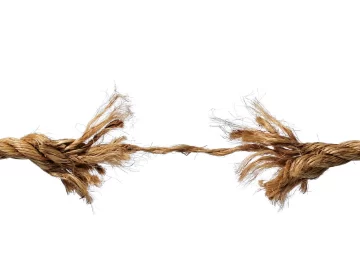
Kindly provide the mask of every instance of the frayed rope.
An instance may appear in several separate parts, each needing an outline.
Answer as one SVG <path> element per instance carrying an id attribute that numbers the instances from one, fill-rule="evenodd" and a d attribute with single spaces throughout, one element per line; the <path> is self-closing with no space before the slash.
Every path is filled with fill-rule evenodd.
<path id="1" fill-rule="evenodd" d="M 115 91 L 106 104 L 87 125 L 83 135 L 77 139 L 67 139 L 53 140 L 42 134 L 33 133 L 19 139 L 13 138 L 6 138 L 0 139 L 0 159 L 29 159 L 50 175 L 60 179 L 68 193 L 75 192 L 88 203 L 92 203 L 93 199 L 90 193 L 90 187 L 102 185 L 105 172 L 104 165 L 121 166 L 131 158 L 131 154 L 138 152 L 143 152 L 155 154 L 165 154 L 175 152 L 179 152 L 186 155 L 192 153 L 204 153 L 215 156 L 223 156 L 242 151 L 253 152 L 242 162 L 238 172 L 240 181 L 254 181 L 262 171 L 273 168 L 278 169 L 273 178 L 267 181 L 262 180 L 258 183 L 265 191 L 265 195 L 275 204 L 283 206 L 290 192 L 297 187 L 304 193 L 308 190 L 308 180 L 317 178 L 329 168 L 360 159 L 360 141 L 350 141 L 338 144 L 317 143 L 302 143 L 298 140 L 293 131 L 269 114 L 259 102 L 255 100 L 250 107 L 255 113 L 255 119 L 260 129 L 242 127 L 228 122 L 232 129 L 227 132 L 229 139 L 240 141 L 239 145 L 231 148 L 221 148 L 211 149 L 183 144 L 169 147 L 143 147 L 126 143 L 126 137 L 122 136 L 114 139 L 108 143 L 104 142 L 104 136 L 116 129 L 123 128 L 126 120 L 132 115 L 127 98 L 121 95 Z"/>

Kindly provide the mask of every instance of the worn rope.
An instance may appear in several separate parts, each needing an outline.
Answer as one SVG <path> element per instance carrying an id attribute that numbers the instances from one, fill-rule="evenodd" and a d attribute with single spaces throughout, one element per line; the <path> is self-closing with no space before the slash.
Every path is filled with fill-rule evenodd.
<path id="1" fill-rule="evenodd" d="M 294 188 L 299 187 L 300 191 L 304 193 L 308 191 L 308 181 L 319 177 L 328 169 L 332 167 L 337 166 L 356 160 L 360 160 L 360 141 L 349 141 L 338 144 L 332 144 L 319 142 L 309 143 L 301 143 L 291 129 L 270 115 L 259 102 L 255 100 L 250 107 L 255 116 L 259 128 L 248 128 L 232 124 L 232 129 L 229 133 L 230 139 L 242 141 L 243 146 L 250 144 L 255 144 L 259 145 L 260 149 L 246 158 L 241 164 L 238 170 L 240 181 L 252 181 L 256 179 L 259 174 L 265 170 L 273 168 L 278 169 L 269 181 L 260 180 L 259 184 L 265 191 L 265 195 L 275 204 L 283 206 L 289 194 Z"/>
<path id="2" fill-rule="evenodd" d="M 126 136 L 118 137 L 107 143 L 103 143 L 103 137 L 111 131 L 123 127 L 126 120 L 131 114 L 126 97 L 122 96 L 115 92 L 110 98 L 105 107 L 99 111 L 93 119 L 88 124 L 82 136 L 77 139 L 67 139 L 53 140 L 42 134 L 34 133 L 25 136 L 19 139 L 13 138 L 6 138 L 0 139 L 0 159 L 28 159 L 50 175 L 61 179 L 68 193 L 75 192 L 85 199 L 87 203 L 91 203 L 93 200 L 89 190 L 93 186 L 100 186 L 102 183 L 102 175 L 106 175 L 104 165 L 121 166 L 126 161 L 130 159 L 130 155 L 136 152 L 144 152 L 156 154 L 165 154 L 175 152 L 179 152 L 184 154 L 197 153 L 205 153 L 216 156 L 224 156 L 235 152 L 244 150 L 246 148 L 242 146 L 231 148 L 222 148 L 212 149 L 187 145 L 178 145 L 170 147 L 143 147 L 131 144 L 124 143 Z M 251 150 L 250 144 L 246 149 Z"/>
<path id="3" fill-rule="evenodd" d="M 0 159 L 28 159 L 50 175 L 59 178 L 64 185 L 67 192 L 75 192 L 88 203 L 92 202 L 92 197 L 89 191 L 92 186 L 100 186 L 103 180 L 102 176 L 106 173 L 103 165 L 122 166 L 124 162 L 128 161 L 133 153 L 142 152 L 157 154 L 166 154 L 174 152 L 179 152 L 187 155 L 191 153 L 203 153 L 215 156 L 224 156 L 241 151 L 253 152 L 241 164 L 238 171 L 240 181 L 253 181 L 262 171 L 272 168 L 278 169 L 271 180 L 265 181 L 260 179 L 259 184 L 265 191 L 266 196 L 273 202 L 282 206 L 293 189 L 297 187 L 304 193 L 308 190 L 308 180 L 319 178 L 328 168 L 344 164 L 351 161 L 360 160 L 360 141 L 350 141 L 337 144 L 330 144 L 318 142 L 312 143 L 301 143 L 292 130 L 276 119 L 266 111 L 258 101 L 254 101 L 249 108 L 254 112 L 258 128 L 248 128 L 224 121 L 231 130 L 227 131 L 230 140 L 236 140 L 240 141 L 239 145 L 229 148 L 217 148 L 213 149 L 182 144 L 169 147 L 143 147 L 131 144 L 125 143 L 126 136 L 115 138 L 109 142 L 104 142 L 104 136 L 115 129 L 123 128 L 126 120 L 132 114 L 129 108 L 128 101 L 125 97 L 115 92 L 106 104 L 87 125 L 83 135 L 77 139 L 67 139 L 53 140 L 42 134 L 34 133 L 25 136 L 19 139 L 13 138 L 6 138 L 0 139 Z"/>
<path id="4" fill-rule="evenodd" d="M 101 143 L 103 136 L 115 129 L 123 127 L 125 119 L 132 114 L 128 108 L 126 98 L 115 92 L 110 98 L 108 102 L 87 125 L 83 135 L 77 139 L 69 139 L 53 140 L 42 134 L 33 133 L 25 136 L 19 139 L 13 138 L 8 138 L 0 139 L 0 158 L 28 159 L 52 176 L 60 178 L 65 187 L 67 192 L 76 192 L 89 203 L 93 201 L 89 191 L 90 186 L 97 186 L 101 185 L 102 181 L 101 175 L 105 174 L 104 164 L 119 166 L 125 161 L 130 159 L 130 155 L 126 148 L 119 145 L 127 138 L 123 137 L 116 138 L 108 143 Z"/>
<path id="5" fill-rule="evenodd" d="M 141 151 L 149 153 L 158 154 L 166 154 L 174 152 L 178 152 L 187 155 L 191 153 L 203 153 L 208 154 L 214 156 L 224 156 L 240 151 L 247 151 L 251 150 L 255 151 L 257 146 L 250 145 L 244 146 L 238 146 L 231 148 L 219 148 L 211 149 L 203 147 L 191 146 L 192 145 L 180 144 L 182 145 L 177 145 L 169 147 L 142 147 L 134 145 L 127 145 L 128 149 L 133 152 Z"/>

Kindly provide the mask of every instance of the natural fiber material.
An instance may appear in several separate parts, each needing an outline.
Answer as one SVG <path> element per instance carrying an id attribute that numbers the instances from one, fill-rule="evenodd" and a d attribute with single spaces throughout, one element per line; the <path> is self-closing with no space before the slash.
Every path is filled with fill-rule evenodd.
<path id="1" fill-rule="evenodd" d="M 131 113 L 126 103 L 126 98 L 115 92 L 109 100 L 106 106 L 98 112 L 96 116 L 89 122 L 82 136 L 77 139 L 71 139 L 51 140 L 47 136 L 40 134 L 29 134 L 19 139 L 11 138 L 0 139 L 0 159 L 10 158 L 17 159 L 29 159 L 43 170 L 52 176 L 60 178 L 65 187 L 67 192 L 76 192 L 89 203 L 93 202 L 89 192 L 89 188 L 94 185 L 98 186 L 102 183 L 101 175 L 105 175 L 105 170 L 102 165 L 103 164 L 118 166 L 130 158 L 129 152 L 125 147 L 121 145 L 125 137 L 116 138 L 108 143 L 101 143 L 103 136 L 115 129 L 123 127 L 126 119 Z"/>
<path id="2" fill-rule="evenodd" d="M 131 154 L 139 151 L 156 154 L 165 154 L 173 152 L 179 152 L 184 154 L 195 153 L 205 153 L 216 156 L 223 156 L 234 152 L 243 150 L 244 147 L 210 149 L 187 145 L 178 145 L 171 147 L 142 147 L 135 145 L 124 143 L 126 136 L 118 137 L 107 143 L 103 142 L 104 136 L 113 130 L 124 127 L 125 120 L 132 114 L 129 108 L 127 98 L 115 92 L 106 104 L 87 125 L 83 135 L 77 139 L 67 139 L 53 140 L 42 134 L 35 133 L 27 135 L 19 139 L 13 138 L 6 138 L 0 139 L 0 159 L 29 159 L 43 170 L 52 176 L 60 178 L 68 193 L 75 192 L 85 199 L 87 203 L 91 203 L 93 200 L 89 191 L 92 186 L 100 186 L 103 180 L 102 176 L 106 174 L 103 165 L 120 166 L 125 162 L 130 159 Z M 251 150 L 248 146 L 247 150 Z"/>
<path id="3" fill-rule="evenodd" d="M 256 151 L 246 159 L 242 163 L 239 169 L 239 181 L 252 181 L 263 171 L 267 169 L 274 168 L 278 169 L 272 179 L 268 181 L 259 180 L 260 186 L 265 189 L 266 195 L 273 203 L 278 204 L 282 206 L 286 200 L 290 191 L 297 187 L 304 193 L 308 190 L 308 180 L 319 178 L 328 168 L 344 164 L 353 160 L 360 160 L 360 141 L 350 141 L 338 144 L 330 144 L 318 142 L 312 143 L 301 143 L 292 130 L 270 115 L 258 101 L 254 101 L 250 107 L 255 113 L 255 119 L 259 126 L 259 129 L 246 128 L 233 125 L 233 129 L 230 133 L 230 139 L 235 140 L 240 140 L 243 144 L 242 148 L 249 144 L 257 145 Z M 254 151 L 253 147 L 252 149 L 247 151 Z"/>
<path id="4" fill-rule="evenodd" d="M 266 196 L 274 203 L 283 205 L 287 198 L 290 191 L 297 187 L 304 193 L 308 190 L 308 180 L 317 178 L 329 168 L 360 159 L 360 141 L 350 141 L 339 144 L 313 143 L 301 143 L 292 130 L 269 114 L 258 101 L 254 101 L 250 107 L 254 113 L 259 129 L 243 127 L 225 121 L 232 129 L 228 132 L 229 139 L 242 141 L 239 145 L 231 148 L 218 148 L 212 149 L 182 144 L 169 147 L 143 147 L 131 144 L 125 143 L 126 137 L 118 137 L 109 142 L 104 142 L 104 136 L 114 129 L 123 128 L 126 120 L 131 114 L 126 97 L 115 92 L 106 104 L 87 125 L 83 135 L 77 139 L 68 139 L 52 140 L 44 135 L 36 133 L 27 135 L 19 139 L 13 138 L 0 139 L 0 159 L 12 158 L 17 159 L 29 159 L 47 173 L 60 179 L 68 192 L 75 192 L 88 203 L 92 202 L 90 187 L 102 185 L 102 177 L 105 173 L 104 165 L 121 166 L 128 161 L 133 153 L 142 152 L 157 154 L 165 154 L 175 152 L 179 152 L 187 155 L 191 153 L 204 153 L 214 156 L 223 156 L 241 151 L 254 152 L 242 162 L 238 172 L 240 181 L 252 181 L 264 170 L 273 168 L 278 170 L 270 181 L 259 181 L 260 186 L 265 189 Z"/>

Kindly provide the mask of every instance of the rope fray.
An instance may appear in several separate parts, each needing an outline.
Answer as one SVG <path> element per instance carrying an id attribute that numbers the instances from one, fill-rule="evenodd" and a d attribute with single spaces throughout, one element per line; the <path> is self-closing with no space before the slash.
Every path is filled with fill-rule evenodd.
<path id="1" fill-rule="evenodd" d="M 126 137 L 122 136 L 113 139 L 109 142 L 104 142 L 104 137 L 113 130 L 123 128 L 126 120 L 132 115 L 127 98 L 119 94 L 115 91 L 104 106 L 87 125 L 83 135 L 77 139 L 67 139 L 53 140 L 42 134 L 34 133 L 25 136 L 19 139 L 13 138 L 0 139 L 0 159 L 12 158 L 17 159 L 29 159 L 50 175 L 59 178 L 65 187 L 67 193 L 75 192 L 88 203 L 92 203 L 93 199 L 90 193 L 91 186 L 101 186 L 105 172 L 104 165 L 121 166 L 130 159 L 132 154 L 136 152 L 143 152 L 157 154 L 165 154 L 175 152 L 179 152 L 187 155 L 191 153 L 204 153 L 214 156 L 224 156 L 241 151 L 253 152 L 241 164 L 238 170 L 240 181 L 254 181 L 263 170 L 274 168 L 278 170 L 269 181 L 260 180 L 259 184 L 265 191 L 265 195 L 275 204 L 283 206 L 293 188 L 299 188 L 304 194 L 308 188 L 308 181 L 317 178 L 329 168 L 343 164 L 353 160 L 360 160 L 360 141 L 350 141 L 338 144 L 317 143 L 301 143 L 291 129 L 283 124 L 267 112 L 256 99 L 249 108 L 253 111 L 258 128 L 249 128 L 237 125 L 227 121 L 219 120 L 223 123 L 220 127 L 230 126 L 231 131 L 227 131 L 229 139 L 240 141 L 237 146 L 230 148 L 217 148 L 213 149 L 182 144 L 169 147 L 143 147 L 131 144 L 125 143 Z"/>
<path id="2" fill-rule="evenodd" d="M 125 143 L 126 137 L 124 136 L 118 137 L 107 143 L 104 142 L 104 136 L 116 129 L 123 128 L 125 121 L 133 114 L 130 110 L 127 98 L 121 95 L 115 91 L 104 106 L 87 125 L 83 135 L 77 139 L 67 139 L 53 140 L 43 134 L 33 133 L 25 136 L 19 139 L 13 138 L 8 138 L 0 139 L 0 159 L 12 158 L 13 159 L 29 159 L 47 173 L 52 176 L 60 179 L 64 185 L 67 193 L 75 192 L 88 203 L 92 203 L 93 199 L 90 193 L 91 186 L 101 186 L 106 171 L 103 165 L 122 166 L 126 161 L 130 160 L 131 154 L 138 152 L 144 152 L 156 154 L 165 154 L 175 152 L 179 152 L 187 155 L 191 153 L 206 153 L 215 156 L 223 156 L 245 149 L 242 147 L 210 149 L 202 147 L 198 147 L 184 144 L 177 145 L 170 147 L 143 147 L 131 144 Z"/>
<path id="3" fill-rule="evenodd" d="M 123 128 L 124 122 L 131 114 L 126 98 L 115 92 L 109 99 L 105 107 L 98 111 L 94 118 L 88 123 L 82 136 L 77 139 L 69 139 L 53 140 L 42 134 L 33 133 L 25 136 L 19 139 L 13 138 L 8 138 L 0 139 L 0 159 L 10 158 L 19 159 L 29 159 L 43 170 L 52 176 L 60 178 L 65 187 L 67 193 L 75 192 L 89 204 L 93 201 L 92 197 L 89 192 L 90 186 L 100 186 L 102 182 L 102 177 L 105 173 L 105 168 L 101 165 L 106 164 L 114 166 L 120 166 L 125 161 L 130 160 L 130 154 L 126 146 L 122 145 L 126 138 L 122 136 L 114 139 L 108 143 L 102 143 L 103 137 L 111 131 L 119 128 Z"/>
<path id="4" fill-rule="evenodd" d="M 278 170 L 269 181 L 260 180 L 259 185 L 265 190 L 265 194 L 274 204 L 278 204 L 282 207 L 287 199 L 289 194 L 294 188 L 298 187 L 303 194 L 308 191 L 308 181 L 320 177 L 328 168 L 344 164 L 350 161 L 360 159 L 360 141 L 350 141 L 338 144 L 330 144 L 318 142 L 312 143 L 301 143 L 291 129 L 283 124 L 270 114 L 265 109 L 256 99 L 250 106 L 250 110 L 254 112 L 259 129 L 244 128 L 244 127 L 232 125 L 232 130 L 229 134 L 230 140 L 240 140 L 244 148 L 248 144 L 254 145 L 251 150 L 243 149 L 246 151 L 253 151 L 254 153 L 247 157 L 240 165 L 238 170 L 239 176 L 239 181 L 246 181 L 250 182 L 256 179 L 259 174 L 265 170 L 273 168 Z"/>

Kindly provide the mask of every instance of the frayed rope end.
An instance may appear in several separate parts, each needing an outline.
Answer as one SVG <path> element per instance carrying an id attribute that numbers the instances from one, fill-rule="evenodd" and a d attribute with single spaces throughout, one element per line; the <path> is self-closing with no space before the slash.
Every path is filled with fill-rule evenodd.
<path id="1" fill-rule="evenodd" d="M 5 138 L 0 140 L 0 158 L 30 159 L 34 163 L 50 175 L 61 179 L 68 193 L 75 192 L 88 203 L 92 203 L 93 199 L 89 190 L 94 186 L 101 186 L 106 171 L 103 165 L 120 166 L 126 161 L 130 159 L 130 154 L 134 151 L 126 144 L 122 142 L 127 139 L 124 136 L 116 138 L 106 144 L 103 137 L 115 129 L 123 128 L 125 121 L 132 115 L 126 98 L 115 91 L 104 106 L 87 125 L 85 130 L 81 137 L 77 139 L 70 139 L 52 140 L 46 136 L 41 134 L 30 134 L 20 139 L 10 138 Z"/>
<path id="2" fill-rule="evenodd" d="M 297 187 L 304 193 L 308 191 L 308 180 L 317 178 L 329 168 L 347 162 L 342 158 L 335 157 L 330 150 L 324 149 L 331 146 L 335 149 L 335 145 L 319 143 L 301 143 L 298 139 L 293 131 L 274 117 L 261 105 L 259 101 L 255 100 L 249 107 L 255 116 L 256 123 L 258 124 L 258 128 L 249 128 L 238 126 L 231 124 L 232 128 L 228 133 L 231 140 L 239 140 L 244 151 L 254 152 L 242 162 L 238 170 L 239 176 L 239 181 L 243 182 L 245 181 L 250 182 L 255 180 L 259 174 L 268 169 L 278 169 L 273 177 L 268 181 L 260 180 L 258 185 L 265 190 L 265 195 L 275 204 L 283 206 L 292 190 Z"/>

